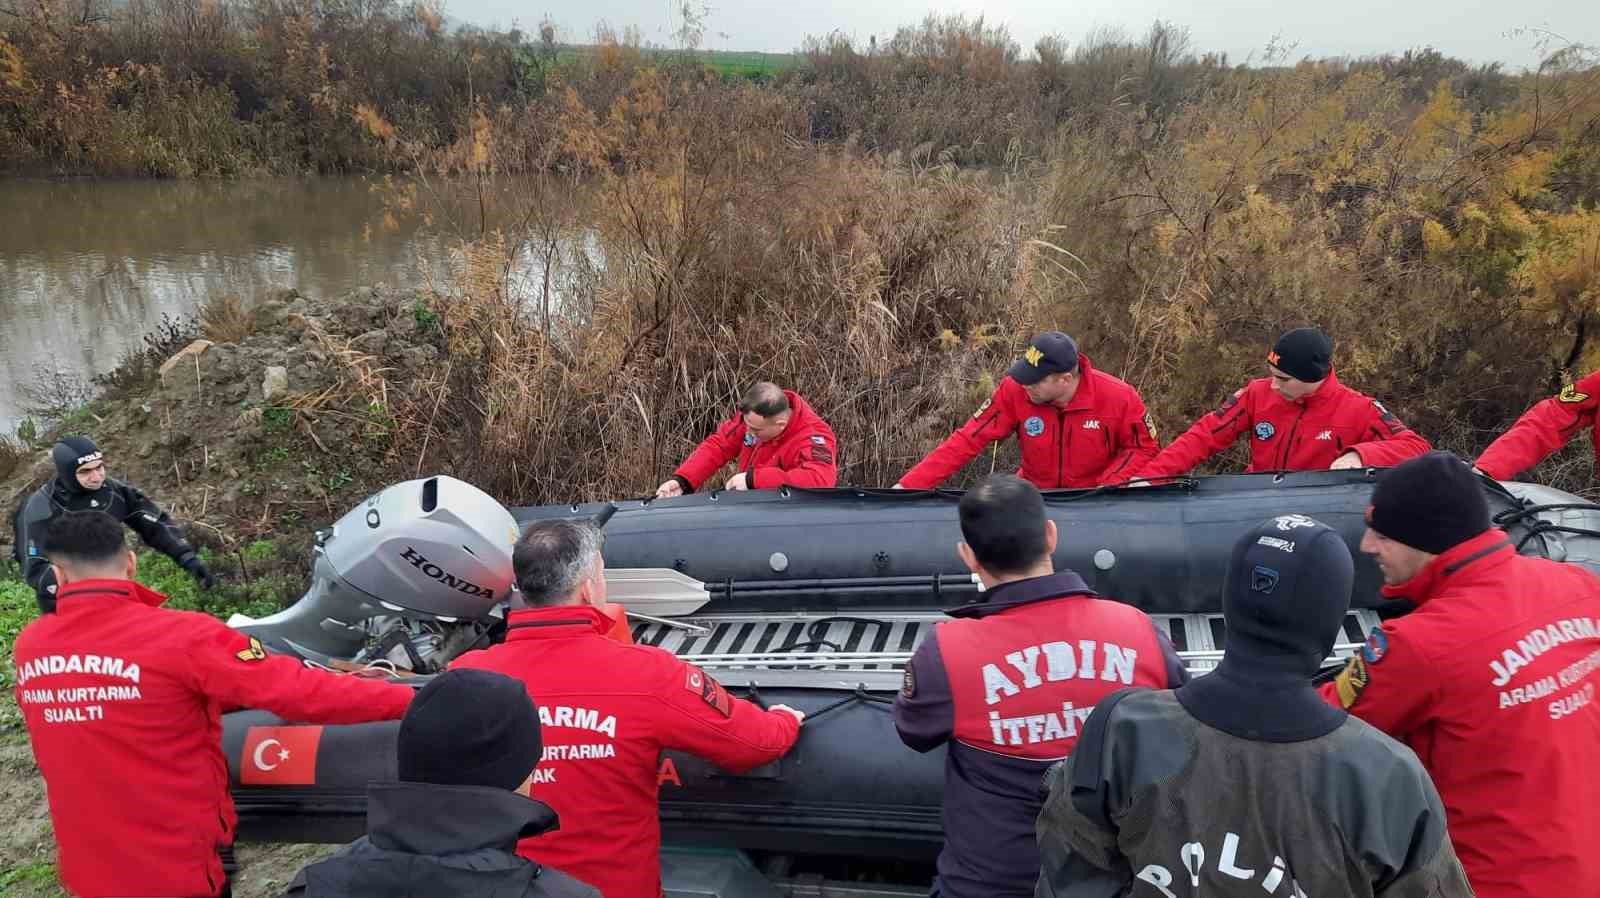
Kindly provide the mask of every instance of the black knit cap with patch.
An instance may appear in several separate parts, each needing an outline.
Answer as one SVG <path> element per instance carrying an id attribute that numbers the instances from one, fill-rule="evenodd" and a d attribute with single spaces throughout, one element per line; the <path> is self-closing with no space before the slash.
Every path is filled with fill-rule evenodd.
<path id="1" fill-rule="evenodd" d="M 1293 329 L 1282 335 L 1274 345 L 1268 357 L 1269 363 L 1283 372 L 1301 381 L 1310 383 L 1324 380 L 1331 369 L 1332 347 L 1331 339 L 1319 329 L 1312 327 Z"/>

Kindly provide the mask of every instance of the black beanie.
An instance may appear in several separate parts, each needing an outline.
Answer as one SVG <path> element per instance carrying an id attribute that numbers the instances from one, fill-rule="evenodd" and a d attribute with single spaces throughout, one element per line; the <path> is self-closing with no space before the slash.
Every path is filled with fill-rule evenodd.
<path id="1" fill-rule="evenodd" d="M 1447 451 L 1433 451 L 1404 462 L 1381 475 L 1374 490 L 1367 516 L 1368 525 L 1383 536 L 1412 547 L 1436 555 L 1491 529 L 1488 504 L 1481 484 L 1466 461 Z"/>
<path id="2" fill-rule="evenodd" d="M 85 436 L 68 436 L 56 442 L 52 449 L 52 457 L 59 480 L 67 489 L 76 492 L 84 492 L 76 477 L 78 468 L 93 461 L 101 459 L 102 455 L 94 441 Z"/>
<path id="3" fill-rule="evenodd" d="M 432 784 L 495 787 L 514 790 L 524 782 L 540 760 L 542 749 L 541 728 L 535 706 L 522 681 L 490 671 L 458 669 L 438 675 L 415 695 L 400 725 L 398 737 L 398 774 L 400 781 Z"/>
<path id="4" fill-rule="evenodd" d="M 1317 382 L 1326 378 L 1331 368 L 1332 346 L 1330 339 L 1320 329 L 1307 327 L 1292 330 L 1282 335 L 1274 345 L 1268 357 L 1268 362 L 1286 374 L 1305 382 Z"/>
<path id="5" fill-rule="evenodd" d="M 1305 515 L 1291 514 L 1268 519 L 1244 534 L 1234 546 L 1224 584 L 1223 609 L 1226 632 L 1226 657 L 1249 668 L 1304 674 L 1307 678 L 1316 673 L 1334 645 L 1350 604 L 1355 567 L 1347 544 L 1336 530 Z"/>

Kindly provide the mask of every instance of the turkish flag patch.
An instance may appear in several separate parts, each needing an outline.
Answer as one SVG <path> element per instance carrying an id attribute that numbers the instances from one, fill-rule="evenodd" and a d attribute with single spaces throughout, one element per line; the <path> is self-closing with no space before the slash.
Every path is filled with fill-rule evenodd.
<path id="1" fill-rule="evenodd" d="M 315 781 L 317 751 L 323 730 L 323 726 L 258 726 L 247 729 L 239 766 L 241 783 L 245 785 L 313 785 Z"/>
<path id="2" fill-rule="evenodd" d="M 698 696 L 709 706 L 726 718 L 732 716 L 732 699 L 717 680 L 693 665 L 688 665 L 685 682 L 685 688 Z"/>

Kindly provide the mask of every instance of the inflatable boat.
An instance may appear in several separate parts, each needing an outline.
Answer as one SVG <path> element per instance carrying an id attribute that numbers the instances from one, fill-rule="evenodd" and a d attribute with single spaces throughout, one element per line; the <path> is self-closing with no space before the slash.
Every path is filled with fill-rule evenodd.
<path id="1" fill-rule="evenodd" d="M 884 864 L 929 862 L 939 849 L 943 752 L 917 754 L 901 746 L 889 714 L 904 662 L 949 607 L 978 599 L 979 586 L 956 557 L 958 491 L 779 490 L 509 509 L 516 526 L 554 517 L 583 517 L 603 524 L 607 569 L 624 572 L 611 590 L 639 596 L 630 630 L 634 641 L 661 647 L 713 672 L 732 692 L 762 703 L 783 703 L 808 712 L 799 743 L 782 761 L 742 775 L 729 774 L 690 757 L 667 753 L 659 772 L 663 833 L 670 843 L 739 852 L 785 874 L 814 862 L 837 878 L 880 877 Z M 1359 470 L 1199 477 L 1151 488 L 1048 492 L 1045 505 L 1060 534 L 1054 563 L 1080 573 L 1099 594 L 1141 607 L 1167 632 L 1191 671 L 1202 675 L 1216 664 L 1227 642 L 1219 599 L 1226 562 L 1237 536 L 1265 519 L 1294 512 L 1337 527 L 1359 559 L 1351 610 L 1328 666 L 1339 665 L 1383 618 L 1405 613 L 1409 606 L 1380 597 L 1377 568 L 1356 550 L 1376 472 Z M 262 711 L 227 714 L 223 734 L 243 840 L 346 841 L 363 833 L 367 782 L 394 778 L 396 723 L 294 728 L 315 732 L 316 772 L 309 782 L 282 784 L 260 769 L 260 746 L 289 726 Z M 387 551 L 346 542 L 351 529 L 365 539 L 380 531 L 374 521 L 421 519 L 487 498 L 446 477 L 395 486 L 343 518 L 319 549 L 319 580 L 338 581 L 307 593 L 311 613 L 240 623 L 277 649 L 329 657 L 357 653 L 307 645 L 342 629 L 343 645 L 398 640 L 336 611 L 339 591 L 434 638 L 431 647 L 389 649 L 389 662 L 445 657 L 469 642 L 450 631 L 471 623 L 455 604 L 423 609 L 397 587 L 382 595 L 348 573 Z M 1546 486 L 1483 480 L 1494 518 L 1522 552 L 1600 570 L 1600 507 Z M 629 578 L 690 584 L 692 600 L 666 612 L 643 591 L 627 593 Z M 468 631 L 474 646 L 493 640 L 493 609 L 481 628 Z M 480 573 L 473 586 L 498 594 L 508 581 Z M 355 554 L 339 562 L 337 545 L 356 545 Z"/>

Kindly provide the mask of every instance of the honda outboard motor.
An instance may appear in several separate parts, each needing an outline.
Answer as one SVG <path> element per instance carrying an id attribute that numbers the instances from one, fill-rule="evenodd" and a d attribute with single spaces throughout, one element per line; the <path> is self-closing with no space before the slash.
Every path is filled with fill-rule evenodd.
<path id="1" fill-rule="evenodd" d="M 501 612 L 513 585 L 511 552 L 520 530 L 510 513 L 486 493 L 469 484 L 444 475 L 392 485 L 371 497 L 317 535 L 311 587 L 295 605 L 260 620 L 235 614 L 228 625 L 256 636 L 267 646 L 325 664 L 344 658 L 362 664 L 381 662 L 419 672 L 432 672 L 480 639 Z"/>

